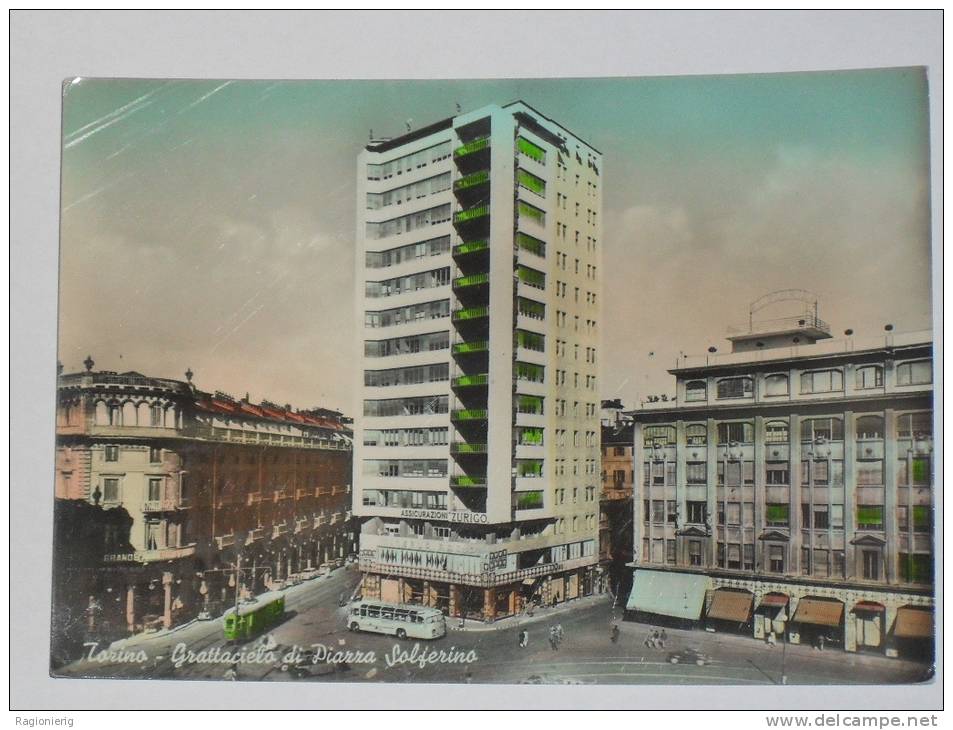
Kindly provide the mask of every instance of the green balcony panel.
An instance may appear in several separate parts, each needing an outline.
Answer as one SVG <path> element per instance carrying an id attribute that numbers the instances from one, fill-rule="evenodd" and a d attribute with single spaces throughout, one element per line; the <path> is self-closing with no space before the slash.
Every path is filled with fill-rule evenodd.
<path id="1" fill-rule="evenodd" d="M 486 484 L 486 475 L 458 475 L 456 476 L 451 476 L 450 481 L 451 485 L 462 487 L 484 487 Z"/>
<path id="2" fill-rule="evenodd" d="M 542 428 L 521 428 L 518 433 L 518 445 L 527 446 L 542 446 L 544 442 L 544 432 Z"/>
<path id="3" fill-rule="evenodd" d="M 541 196 L 545 197 L 546 191 L 546 182 L 537 176 L 524 170 L 519 169 L 517 173 L 517 180 L 519 185 Z"/>
<path id="4" fill-rule="evenodd" d="M 476 341 L 474 342 L 465 342 L 454 344 L 452 350 L 453 354 L 463 354 L 480 353 L 488 351 L 488 341 Z"/>
<path id="5" fill-rule="evenodd" d="M 455 181 L 453 186 L 455 191 L 465 190 L 485 183 L 489 181 L 489 171 L 485 170 L 464 176 Z"/>
<path id="6" fill-rule="evenodd" d="M 517 398 L 517 410 L 519 413 L 543 415 L 543 398 L 537 396 L 519 395 Z"/>
<path id="7" fill-rule="evenodd" d="M 489 274 L 485 273 L 478 274 L 474 274 L 454 279 L 453 284 L 454 288 L 461 288 L 481 285 L 489 283 Z"/>
<path id="8" fill-rule="evenodd" d="M 456 245 L 453 249 L 453 255 L 461 255 L 468 254 L 489 249 L 489 243 L 485 240 L 476 240 Z"/>
<path id="9" fill-rule="evenodd" d="M 475 139 L 459 147 L 454 150 L 454 157 L 459 158 L 488 148 L 490 144 L 489 137 L 483 137 L 481 138 Z"/>
<path id="10" fill-rule="evenodd" d="M 545 374 L 545 370 L 544 366 L 531 363 L 518 362 L 515 363 L 515 370 L 517 379 L 541 383 L 544 382 Z"/>
<path id="11" fill-rule="evenodd" d="M 536 319 L 542 320 L 545 316 L 545 304 L 529 299 L 522 297 L 517 297 L 518 314 Z"/>
<path id="12" fill-rule="evenodd" d="M 466 223 L 489 215 L 489 206 L 483 205 L 456 212 L 454 216 L 454 223 Z"/>
<path id="13" fill-rule="evenodd" d="M 543 507 L 543 493 L 540 491 L 532 491 L 528 492 L 519 492 L 514 495 L 514 505 L 517 510 L 534 509 L 539 509 Z"/>
<path id="14" fill-rule="evenodd" d="M 520 201 L 518 207 L 519 215 L 531 218 L 541 225 L 545 225 L 545 212 L 538 208 L 523 201 Z"/>
<path id="15" fill-rule="evenodd" d="M 542 257 L 546 256 L 546 245 L 544 241 L 524 233 L 520 232 L 517 235 L 517 244 L 520 249 L 526 250 Z"/>
<path id="16" fill-rule="evenodd" d="M 452 420 L 459 421 L 476 421 L 487 420 L 488 416 L 488 412 L 487 409 L 457 409 L 452 411 L 451 416 Z"/>
<path id="17" fill-rule="evenodd" d="M 452 319 L 455 321 L 464 321 L 480 319 L 488 316 L 488 307 L 484 306 L 480 307 L 472 307 L 458 310 L 453 312 Z"/>
<path id="18" fill-rule="evenodd" d="M 524 155 L 542 164 L 545 164 L 546 156 L 545 150 L 538 145 L 522 137 L 518 137 L 517 142 L 517 146 L 519 153 Z"/>
<path id="19" fill-rule="evenodd" d="M 484 373 L 482 374 L 477 374 L 460 376 L 453 379 L 453 386 L 457 387 L 470 386 L 485 386 L 488 381 L 488 375 Z"/>
<path id="20" fill-rule="evenodd" d="M 517 268 L 517 275 L 519 279 L 529 286 L 541 289 L 545 289 L 546 283 L 546 278 L 544 273 L 534 269 L 520 265 Z"/>
<path id="21" fill-rule="evenodd" d="M 458 454 L 487 454 L 487 444 L 467 443 L 453 443 L 451 446 L 451 452 Z"/>
<path id="22" fill-rule="evenodd" d="M 543 462 L 540 460 L 517 460 L 517 477 L 541 477 L 543 472 Z"/>
<path id="23" fill-rule="evenodd" d="M 541 352 L 545 351 L 545 336 L 540 334 L 524 330 L 516 329 L 516 338 L 517 346 L 530 350 Z"/>

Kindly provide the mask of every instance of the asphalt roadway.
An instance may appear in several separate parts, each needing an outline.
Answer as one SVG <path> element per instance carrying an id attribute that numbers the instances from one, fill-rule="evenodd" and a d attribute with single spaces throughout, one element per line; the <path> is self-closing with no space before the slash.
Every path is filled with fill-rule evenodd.
<path id="1" fill-rule="evenodd" d="M 286 619 L 270 631 L 274 646 L 258 640 L 232 647 L 223 638 L 221 619 L 194 622 L 168 632 L 139 635 L 107 647 L 99 645 L 84 658 L 54 672 L 61 676 L 336 682 L 455 682 L 525 684 L 670 684 L 745 685 L 781 684 L 783 674 L 788 684 L 901 684 L 929 680 L 931 669 L 919 663 L 877 655 L 815 650 L 807 646 L 771 647 L 748 636 L 668 629 L 664 649 L 644 645 L 654 626 L 624 621 L 607 596 L 594 596 L 536 612 L 535 616 L 504 620 L 492 625 L 448 620 L 448 635 L 435 641 L 402 640 L 378 634 L 348 632 L 339 598 L 351 595 L 361 576 L 353 565 L 286 590 Z M 318 662 L 305 664 L 300 672 L 282 670 L 304 649 L 318 648 Z M 563 640 L 555 650 L 549 640 L 549 629 L 558 623 L 563 629 Z M 617 642 L 610 641 L 610 628 L 615 623 L 620 630 Z M 689 650 L 703 654 L 705 663 L 698 665 Z M 519 632 L 527 631 L 527 647 L 519 646 Z"/>

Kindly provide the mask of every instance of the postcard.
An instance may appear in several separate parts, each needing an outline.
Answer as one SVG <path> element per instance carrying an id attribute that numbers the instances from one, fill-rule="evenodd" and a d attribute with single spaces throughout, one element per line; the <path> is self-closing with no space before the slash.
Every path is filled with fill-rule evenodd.
<path id="1" fill-rule="evenodd" d="M 59 357 L 57 385 L 51 674 L 63 678 L 200 679 L 236 682 L 606 685 L 703 685 L 908 684 L 930 681 L 935 669 L 935 466 L 928 89 L 923 67 L 760 75 L 414 81 L 288 81 L 73 78 L 63 88 Z"/>

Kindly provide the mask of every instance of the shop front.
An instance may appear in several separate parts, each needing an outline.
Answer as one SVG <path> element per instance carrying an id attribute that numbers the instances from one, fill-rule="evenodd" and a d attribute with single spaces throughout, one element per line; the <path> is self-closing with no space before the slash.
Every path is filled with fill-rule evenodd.
<path id="1" fill-rule="evenodd" d="M 827 646 L 843 646 L 844 640 L 844 604 L 839 600 L 817 597 L 804 597 L 797 602 L 791 628 L 790 639 L 792 643 L 806 643 L 821 649 Z"/>

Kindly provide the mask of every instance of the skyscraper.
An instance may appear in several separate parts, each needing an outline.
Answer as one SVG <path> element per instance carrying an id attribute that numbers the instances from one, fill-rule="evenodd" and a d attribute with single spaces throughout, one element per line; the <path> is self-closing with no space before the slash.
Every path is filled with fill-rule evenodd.
<path id="1" fill-rule="evenodd" d="M 360 555 L 364 596 L 440 607 L 451 615 L 490 619 L 519 612 L 529 601 L 560 602 L 598 590 L 598 487 L 600 475 L 598 374 L 601 224 L 601 153 L 521 101 L 464 113 L 394 139 L 372 141 L 358 157 L 357 276 L 356 310 L 362 321 L 354 463 L 354 513 L 361 517 Z"/>

